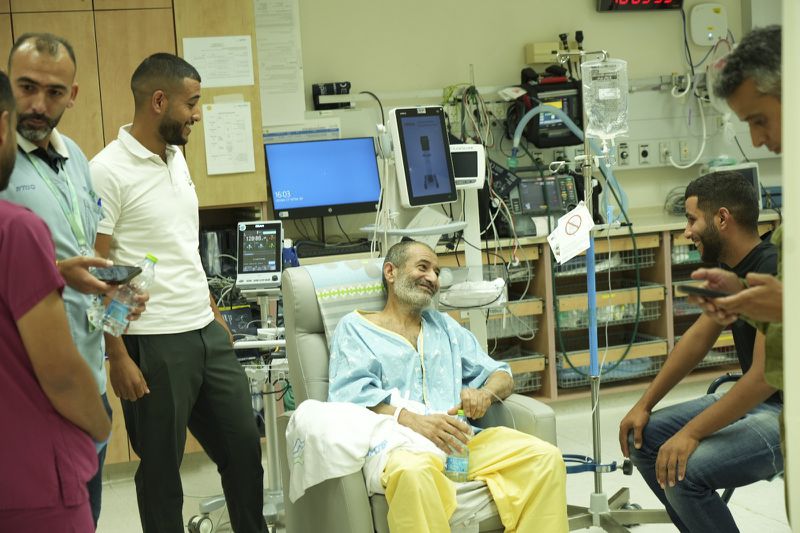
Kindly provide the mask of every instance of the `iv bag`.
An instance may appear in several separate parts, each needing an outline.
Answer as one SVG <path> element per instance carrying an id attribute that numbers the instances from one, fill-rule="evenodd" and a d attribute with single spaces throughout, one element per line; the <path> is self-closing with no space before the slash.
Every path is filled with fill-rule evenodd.
<path id="1" fill-rule="evenodd" d="M 585 135 L 601 139 L 605 142 L 623 134 L 627 133 L 628 95 L 627 62 L 619 59 L 607 59 L 599 61 L 591 61 L 581 64 L 581 71 L 583 90 L 583 101 L 587 119 L 585 130 Z"/>

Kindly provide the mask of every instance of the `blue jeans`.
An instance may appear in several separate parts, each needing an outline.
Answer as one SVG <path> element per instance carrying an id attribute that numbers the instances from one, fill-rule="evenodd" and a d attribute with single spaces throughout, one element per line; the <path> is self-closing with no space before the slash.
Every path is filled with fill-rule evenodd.
<path id="1" fill-rule="evenodd" d="M 673 487 L 660 488 L 655 473 L 655 464 L 660 447 L 692 419 L 719 399 L 721 394 L 712 394 L 655 411 L 644 429 L 642 447 L 637 450 L 633 445 L 632 431 L 629 436 L 630 458 L 652 490 L 664 505 L 673 522 L 681 532 L 701 533 L 714 532 L 739 532 L 727 506 L 716 490 L 744 486 L 760 480 L 769 480 L 783 472 L 783 458 L 780 447 L 779 415 L 782 409 L 782 404 L 763 403 L 738 420 L 701 441 L 688 460 L 685 478 Z"/>
<path id="2" fill-rule="evenodd" d="M 96 474 L 87 484 L 87 489 L 89 493 L 89 501 L 92 513 L 95 529 L 96 529 L 99 518 L 101 507 L 102 483 L 102 472 L 105 458 L 108 447 L 107 444 L 98 454 L 98 469 Z M 112 418 L 112 411 L 105 392 L 101 397 L 109 418 Z"/>

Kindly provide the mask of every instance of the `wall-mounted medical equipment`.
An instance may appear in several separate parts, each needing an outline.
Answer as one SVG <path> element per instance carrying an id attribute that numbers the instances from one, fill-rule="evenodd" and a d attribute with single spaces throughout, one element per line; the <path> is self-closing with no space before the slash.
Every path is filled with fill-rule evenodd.
<path id="1" fill-rule="evenodd" d="M 485 147 L 480 144 L 451 144 L 449 148 L 451 160 L 453 168 L 455 184 L 457 189 L 482 189 L 485 183 L 486 169 L 486 156 Z"/>
<path id="2" fill-rule="evenodd" d="M 539 84 L 529 88 L 530 96 L 541 103 L 549 105 L 561 110 L 568 115 L 578 128 L 583 128 L 583 114 L 580 81 L 570 81 L 565 83 Z M 538 120 L 533 120 L 529 126 L 528 138 L 539 148 L 568 146 L 580 144 L 582 140 L 575 135 L 557 115 L 544 111 L 538 115 Z"/>
<path id="3" fill-rule="evenodd" d="M 655 11 L 679 9 L 683 8 L 683 0 L 653 0 L 649 1 L 631 0 L 597 0 L 597 12 L 604 12 L 642 11 Z"/>
<path id="4" fill-rule="evenodd" d="M 380 180 L 373 137 L 265 144 L 268 183 L 276 217 L 281 219 L 332 216 L 347 214 L 376 212 L 380 194 Z"/>
<path id="5" fill-rule="evenodd" d="M 690 23 L 690 33 L 694 43 L 701 46 L 713 46 L 718 40 L 723 39 L 727 36 L 728 30 L 727 11 L 725 7 L 718 3 L 704 3 L 695 5 L 692 9 L 689 19 Z"/>
<path id="6" fill-rule="evenodd" d="M 562 214 L 576 206 L 579 201 L 576 190 L 574 179 L 571 175 L 564 176 L 551 176 L 520 179 L 516 193 L 509 196 L 512 203 L 512 212 L 532 216 L 541 216 L 555 214 Z"/>
<path id="7" fill-rule="evenodd" d="M 402 206 L 407 208 L 453 202 L 457 197 L 453 167 L 450 156 L 449 143 L 444 111 L 439 105 L 428 107 L 402 108 L 393 109 L 390 113 L 388 128 L 392 139 L 398 187 Z"/>

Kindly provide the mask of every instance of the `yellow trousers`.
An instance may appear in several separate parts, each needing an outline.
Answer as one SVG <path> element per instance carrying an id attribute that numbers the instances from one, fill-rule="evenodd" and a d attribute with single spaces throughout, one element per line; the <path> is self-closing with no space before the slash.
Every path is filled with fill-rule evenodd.
<path id="1" fill-rule="evenodd" d="M 469 478 L 485 481 L 497 507 L 506 532 L 535 533 L 566 533 L 568 529 L 566 497 L 566 472 L 560 449 L 537 438 L 505 427 L 497 427 L 483 430 L 469 442 Z M 456 507 L 456 486 L 443 474 L 443 462 L 433 454 L 396 450 L 390 454 L 381 479 L 386 489 L 386 497 L 389 504 L 388 524 L 392 533 L 446 533 L 450 531 L 448 522 Z"/>

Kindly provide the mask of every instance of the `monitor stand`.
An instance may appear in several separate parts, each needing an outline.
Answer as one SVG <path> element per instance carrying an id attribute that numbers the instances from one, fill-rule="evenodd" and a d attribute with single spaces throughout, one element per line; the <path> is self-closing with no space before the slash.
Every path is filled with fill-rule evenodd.
<path id="1" fill-rule="evenodd" d="M 261 303 L 259 299 L 262 297 L 267 298 L 279 298 L 281 295 L 281 291 L 280 286 L 276 288 L 258 288 L 240 289 L 241 295 L 246 299 L 252 301 L 257 301 Z"/>

